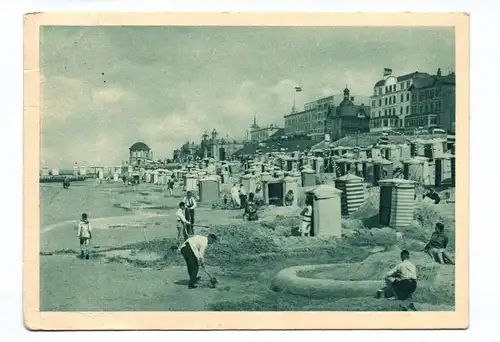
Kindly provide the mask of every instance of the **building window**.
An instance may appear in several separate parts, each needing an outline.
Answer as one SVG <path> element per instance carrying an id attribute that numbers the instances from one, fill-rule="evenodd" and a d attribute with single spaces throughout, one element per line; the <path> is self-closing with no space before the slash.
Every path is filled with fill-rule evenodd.
<path id="1" fill-rule="evenodd" d="M 400 114 L 403 114 L 403 107 L 400 107 Z"/>
<path id="2" fill-rule="evenodd" d="M 434 98 L 434 90 L 431 90 L 430 93 L 430 97 L 431 99 Z"/>
<path id="3" fill-rule="evenodd" d="M 419 111 L 419 113 L 423 113 L 424 111 L 424 105 L 422 104 L 420 104 Z"/>
<path id="4" fill-rule="evenodd" d="M 381 111 L 379 110 L 378 115 L 380 118 L 381 114 Z"/>
<path id="5" fill-rule="evenodd" d="M 387 116 L 387 109 L 384 109 L 384 116 Z"/>
<path id="6" fill-rule="evenodd" d="M 425 93 L 421 92 L 419 94 L 419 101 L 423 101 L 424 99 L 424 94 Z"/>
<path id="7" fill-rule="evenodd" d="M 434 112 L 434 104 L 432 101 L 430 104 L 430 112 Z"/>
<path id="8" fill-rule="evenodd" d="M 394 94 L 393 99 L 393 104 L 397 103 L 396 102 L 396 97 Z"/>
<path id="9" fill-rule="evenodd" d="M 429 105 L 427 104 L 425 104 L 425 113 L 429 113 Z"/>
<path id="10" fill-rule="evenodd" d="M 401 94 L 400 97 L 400 102 L 404 102 L 404 94 Z"/>
<path id="11" fill-rule="evenodd" d="M 430 119 L 430 124 L 432 125 L 436 125 L 437 123 L 437 118 L 436 116 L 432 116 Z"/>
<path id="12" fill-rule="evenodd" d="M 388 91 L 388 87 L 386 85 L 385 89 L 385 93 L 389 92 Z"/>
<path id="13" fill-rule="evenodd" d="M 392 110 L 392 114 L 395 115 L 396 115 L 396 108 L 393 108 Z"/>
<path id="14" fill-rule="evenodd" d="M 372 100 L 372 106 L 375 107 L 376 103 L 376 101 L 374 100 Z"/>
<path id="15" fill-rule="evenodd" d="M 407 81 L 407 88 L 411 87 L 410 86 L 410 81 Z"/>
<path id="16" fill-rule="evenodd" d="M 384 102 L 386 106 L 388 103 L 386 102 L 388 102 L 387 98 L 388 97 L 384 98 Z"/>
<path id="17" fill-rule="evenodd" d="M 407 105 L 405 111 L 407 115 L 409 112 L 409 105 L 408 107 Z"/>
<path id="18" fill-rule="evenodd" d="M 416 101 L 417 99 L 417 94 L 415 93 L 413 94 L 412 95 L 412 101 Z"/>
<path id="19" fill-rule="evenodd" d="M 388 121 L 389 120 L 385 119 L 383 121 L 383 127 L 388 127 Z"/>
<path id="20" fill-rule="evenodd" d="M 436 110 L 437 112 L 441 112 L 442 108 L 442 102 L 440 101 L 436 103 L 436 108 L 437 106 Z"/>
<path id="21" fill-rule="evenodd" d="M 382 106 L 382 99 L 379 99 L 379 104 L 378 102 L 379 107 Z"/>
<path id="22" fill-rule="evenodd" d="M 389 97 L 388 99 L 388 103 L 389 105 L 392 104 L 392 97 Z"/>
<path id="23" fill-rule="evenodd" d="M 403 90 L 404 88 L 404 83 L 401 83 L 400 86 L 400 90 Z"/>
<path id="24" fill-rule="evenodd" d="M 404 127 L 403 124 L 403 119 L 399 119 L 399 127 Z"/>
<path id="25" fill-rule="evenodd" d="M 406 95 L 406 101 L 409 101 L 410 97 L 410 95 L 408 92 Z"/>

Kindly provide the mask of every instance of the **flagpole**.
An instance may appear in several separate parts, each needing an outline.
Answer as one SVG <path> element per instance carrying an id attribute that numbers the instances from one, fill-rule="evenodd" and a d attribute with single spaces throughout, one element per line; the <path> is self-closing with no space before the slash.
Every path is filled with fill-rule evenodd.
<path id="1" fill-rule="evenodd" d="M 296 102 L 296 94 L 297 92 L 295 88 L 294 89 L 294 96 L 293 103 L 293 107 L 292 107 L 294 112 L 295 112 Z"/>

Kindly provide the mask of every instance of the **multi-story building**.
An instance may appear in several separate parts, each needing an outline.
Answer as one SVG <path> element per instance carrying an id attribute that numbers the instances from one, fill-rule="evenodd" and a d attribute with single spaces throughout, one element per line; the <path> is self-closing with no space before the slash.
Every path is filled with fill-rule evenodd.
<path id="1" fill-rule="evenodd" d="M 454 133 L 455 129 L 455 73 L 450 73 L 443 77 L 439 68 L 437 74 L 432 76 L 417 80 L 410 88 L 411 96 L 411 106 L 410 115 L 406 118 L 405 127 L 409 129 L 434 127 L 443 129 L 450 133 Z"/>
<path id="2" fill-rule="evenodd" d="M 415 80 L 426 78 L 430 76 L 428 73 L 423 73 L 416 71 L 416 72 L 396 77 L 389 75 L 375 84 L 371 98 L 370 131 L 375 132 L 396 129 L 404 129 L 405 125 L 405 118 L 410 115 L 411 101 L 410 88 Z"/>
<path id="3" fill-rule="evenodd" d="M 266 140 L 280 129 L 279 127 L 273 124 L 261 127 L 257 125 L 256 118 L 254 115 L 254 121 L 251 127 L 250 128 L 250 140 L 258 142 Z"/>
<path id="4" fill-rule="evenodd" d="M 323 135 L 325 132 L 325 120 L 329 112 L 334 111 L 337 106 L 344 100 L 344 95 L 339 94 L 336 94 L 304 104 L 304 111 L 288 113 L 284 116 L 285 122 L 285 135 Z M 370 98 L 366 96 L 351 96 L 349 100 L 356 105 L 361 105 L 368 104 Z"/>
<path id="5" fill-rule="evenodd" d="M 325 133 L 330 135 L 331 141 L 336 141 L 348 135 L 353 134 L 367 132 L 369 131 L 369 124 L 370 120 L 369 115 L 370 111 L 370 107 L 363 104 L 359 105 L 355 105 L 351 99 L 349 90 L 347 87 L 344 91 L 344 100 L 336 107 L 331 107 L 325 121 Z"/>

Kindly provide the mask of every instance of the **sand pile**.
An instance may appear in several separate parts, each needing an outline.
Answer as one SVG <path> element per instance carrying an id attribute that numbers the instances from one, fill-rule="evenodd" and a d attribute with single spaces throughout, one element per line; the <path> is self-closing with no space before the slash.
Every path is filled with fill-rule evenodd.
<path id="1" fill-rule="evenodd" d="M 244 222 L 217 226 L 207 229 L 203 229 L 199 232 L 203 235 L 210 233 L 214 233 L 218 238 L 217 243 L 207 250 L 207 258 L 225 261 L 237 258 L 243 254 L 257 254 L 275 252 L 281 251 L 274 238 L 276 234 L 271 230 L 264 228 L 257 222 Z"/>
<path id="2" fill-rule="evenodd" d="M 405 241 L 408 246 L 407 248 L 411 250 L 421 250 L 427 242 L 434 231 L 436 222 L 440 222 L 443 223 L 445 227 L 445 232 L 448 236 L 449 240 L 448 246 L 448 250 L 454 251 L 455 247 L 455 219 L 451 214 L 446 212 L 445 208 L 439 204 L 438 205 L 432 204 L 423 201 L 421 202 L 417 202 L 414 214 L 414 220 L 409 227 L 398 229 L 405 235 Z"/>
<path id="3" fill-rule="evenodd" d="M 349 236 L 345 236 L 345 242 L 353 246 L 382 246 L 388 249 L 390 247 L 397 243 L 397 236 L 396 231 L 387 227 L 379 228 L 367 229 L 357 229 Z"/>
<path id="4" fill-rule="evenodd" d="M 297 235 L 296 233 L 300 224 L 301 220 L 299 214 L 301 209 L 286 207 L 281 207 L 286 209 L 290 212 L 289 215 L 277 214 L 279 215 L 269 215 L 265 217 L 260 221 L 260 225 L 265 228 L 274 231 L 276 235 L 289 237 L 290 236 Z"/>

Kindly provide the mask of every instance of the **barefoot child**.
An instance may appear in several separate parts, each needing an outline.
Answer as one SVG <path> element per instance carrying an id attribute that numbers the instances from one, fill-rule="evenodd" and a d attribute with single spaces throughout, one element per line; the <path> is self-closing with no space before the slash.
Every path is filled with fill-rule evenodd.
<path id="1" fill-rule="evenodd" d="M 77 237 L 78 237 L 80 241 L 80 246 L 81 256 L 82 260 L 84 257 L 89 260 L 89 244 L 90 240 L 92 237 L 92 228 L 90 223 L 87 218 L 88 218 L 88 215 L 84 212 L 78 226 L 78 233 Z M 85 248 L 85 252 L 84 254 L 84 250 Z"/>
<path id="2" fill-rule="evenodd" d="M 302 216 L 302 221 L 300 226 L 299 229 L 301 236 L 309 236 L 310 234 L 311 226 L 312 210 L 313 212 L 312 205 L 312 198 L 308 197 L 306 199 L 306 206 L 302 211 L 300 215 Z"/>

